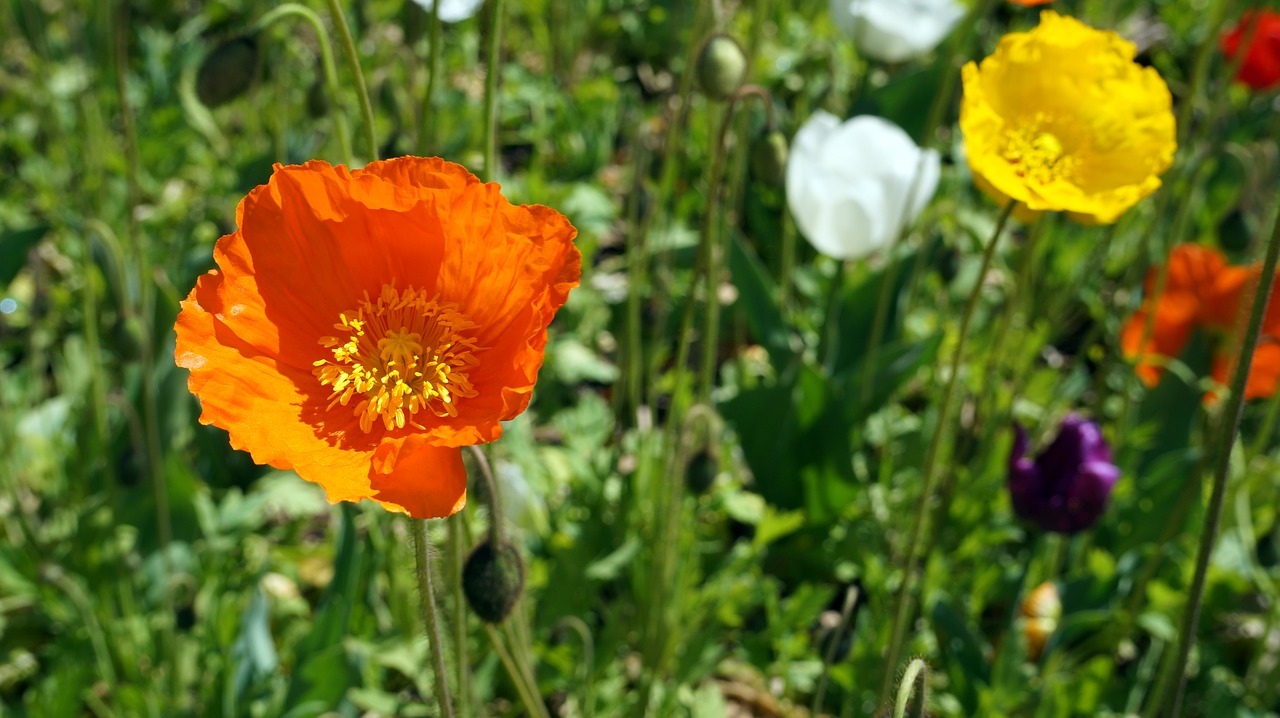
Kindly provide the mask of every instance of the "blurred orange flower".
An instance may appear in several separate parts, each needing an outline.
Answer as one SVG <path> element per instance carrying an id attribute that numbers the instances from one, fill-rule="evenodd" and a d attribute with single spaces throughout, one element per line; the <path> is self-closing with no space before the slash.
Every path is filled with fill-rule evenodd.
<path id="1" fill-rule="evenodd" d="M 1026 7 L 1033 7 L 1048 4 L 1054 0 L 1007 0 L 1012 4 L 1020 5 Z"/>
<path id="2" fill-rule="evenodd" d="M 1131 316 L 1122 329 L 1121 346 L 1128 358 L 1138 357 L 1137 373 L 1148 386 L 1158 384 L 1165 359 L 1179 356 L 1196 329 L 1206 332 L 1214 348 L 1211 376 L 1224 385 L 1234 361 L 1235 332 L 1242 306 L 1251 302 L 1258 284 L 1258 269 L 1230 265 L 1217 250 L 1194 244 L 1180 244 L 1171 251 L 1165 290 L 1159 297 L 1153 298 L 1158 269 L 1149 272 L 1144 288 L 1146 296 L 1140 309 Z M 1250 399 L 1272 396 L 1280 379 L 1280 302 L 1268 305 L 1261 338 L 1246 385 L 1245 398 Z M 1151 312 L 1155 317 L 1146 344 L 1141 344 Z"/>
<path id="3" fill-rule="evenodd" d="M 421 518 L 448 516 L 465 505 L 466 478 L 459 447 L 498 439 L 504 422 L 526 409 L 543 357 L 548 325 L 580 279 L 581 256 L 573 244 L 576 231 L 563 215 L 543 206 L 509 204 L 497 185 L 482 183 L 460 166 L 438 159 L 403 157 L 352 171 L 316 160 L 297 166 L 277 166 L 268 184 L 252 190 L 237 208 L 238 231 L 219 239 L 213 253 L 218 268 L 199 278 L 177 317 L 176 363 L 190 370 L 189 386 L 202 403 L 201 422 L 227 429 L 233 447 L 250 453 L 256 462 L 290 470 L 324 487 L 331 502 L 373 499 L 387 508 Z"/>

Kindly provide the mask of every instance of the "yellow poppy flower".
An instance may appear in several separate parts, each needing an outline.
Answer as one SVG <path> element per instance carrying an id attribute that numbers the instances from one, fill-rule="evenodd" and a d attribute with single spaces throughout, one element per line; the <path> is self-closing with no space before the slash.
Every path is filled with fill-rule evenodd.
<path id="1" fill-rule="evenodd" d="M 1160 186 L 1158 175 L 1170 166 L 1176 146 L 1175 128 L 1170 91 L 1155 70 L 1135 64 L 1136 47 L 1113 32 L 1096 30 L 1074 19 L 1046 10 L 1035 30 L 1004 35 L 995 52 L 978 64 L 970 62 L 963 69 L 963 98 L 960 117 L 970 168 L 984 190 L 1002 204 L 1011 197 L 1031 210 L 1065 211 L 1086 224 L 1108 224 Z"/>

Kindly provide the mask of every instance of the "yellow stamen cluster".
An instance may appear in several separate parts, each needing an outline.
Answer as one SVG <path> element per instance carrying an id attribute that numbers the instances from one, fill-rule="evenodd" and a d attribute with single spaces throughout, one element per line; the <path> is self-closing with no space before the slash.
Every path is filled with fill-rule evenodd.
<path id="1" fill-rule="evenodd" d="M 467 375 L 469 369 L 478 365 L 476 339 L 465 335 L 477 327 L 461 310 L 460 305 L 427 297 L 426 291 L 410 287 L 400 293 L 391 284 L 384 285 L 378 298 L 372 301 L 367 293 L 356 309 L 341 313 L 334 327 L 340 335 L 322 337 L 318 342 L 332 352 L 332 359 L 315 360 L 313 372 L 323 386 L 331 387 L 329 409 L 357 400 L 354 409 L 362 431 L 370 432 L 376 419 L 388 430 L 406 427 L 426 428 L 413 417 L 420 411 L 429 411 L 437 417 L 458 416 L 457 400 L 478 395 Z"/>
<path id="2" fill-rule="evenodd" d="M 1002 155 L 1013 167 L 1016 175 L 1027 180 L 1043 185 L 1059 180 L 1071 181 L 1075 158 L 1066 153 L 1062 143 L 1056 135 L 1044 129 L 1048 118 L 1038 112 L 1033 122 L 1010 131 Z"/>

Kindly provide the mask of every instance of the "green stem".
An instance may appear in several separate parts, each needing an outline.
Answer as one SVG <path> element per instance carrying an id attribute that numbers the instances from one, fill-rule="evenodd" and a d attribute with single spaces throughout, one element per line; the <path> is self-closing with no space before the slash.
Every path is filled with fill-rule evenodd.
<path id="1" fill-rule="evenodd" d="M 706 265 L 706 311 L 703 335 L 703 347 L 699 391 L 699 401 L 705 404 L 710 402 L 711 390 L 714 385 L 719 346 L 718 342 L 720 305 L 717 292 L 721 271 L 721 249 L 719 240 L 720 230 L 717 216 L 722 185 L 722 179 L 726 140 L 736 106 L 737 94 L 726 104 L 713 154 L 708 181 L 707 205 L 704 213 L 702 227 L 702 255 Z"/>
<path id="2" fill-rule="evenodd" d="M 988 15 L 996 0 L 982 0 L 973 6 L 953 40 L 947 45 L 946 56 L 940 63 L 943 68 L 941 85 L 936 93 L 929 109 L 919 142 L 922 147 L 930 147 L 933 143 L 935 133 L 942 120 L 946 108 L 950 106 L 957 79 L 960 75 L 960 68 L 955 67 L 957 58 L 968 48 L 971 39 L 980 20 Z"/>
<path id="3" fill-rule="evenodd" d="M 628 233 L 626 254 L 628 283 L 626 318 L 625 392 L 618 393 L 622 403 L 618 419 L 630 425 L 643 401 L 645 367 L 642 326 L 642 301 L 644 289 L 648 286 L 648 258 L 645 253 L 647 237 L 640 226 L 640 200 L 648 170 L 650 153 L 647 130 L 642 129 L 638 136 L 635 162 L 633 170 L 632 191 L 627 203 L 627 226 Z"/>
<path id="4" fill-rule="evenodd" d="M 859 596 L 859 588 L 855 585 L 851 585 L 846 591 L 841 610 L 839 623 L 830 633 L 829 642 L 823 656 L 822 669 L 813 700 L 810 713 L 815 716 L 821 715 L 821 711 L 829 676 L 829 671 L 841 641 L 848 629 L 853 610 L 857 603 Z"/>
<path id="5" fill-rule="evenodd" d="M 312 26 L 320 51 L 322 66 L 330 99 L 328 108 L 343 161 L 350 167 L 354 162 L 349 133 L 339 99 L 340 86 L 328 33 L 318 15 L 308 7 L 295 3 L 285 3 L 274 8 L 259 18 L 255 25 L 256 30 L 263 30 L 278 19 L 288 16 L 298 16 Z"/>
<path id="6" fill-rule="evenodd" d="M 439 12 L 440 2 L 433 2 L 429 17 L 428 80 L 422 103 L 417 145 L 418 155 L 425 155 L 435 138 L 433 115 L 437 79 L 441 70 L 440 23 Z"/>
<path id="7" fill-rule="evenodd" d="M 885 658 L 886 671 L 881 691 L 881 704 L 886 701 L 892 686 L 894 674 L 914 604 L 914 575 L 917 569 L 920 539 L 924 535 L 928 509 L 937 477 L 941 449 L 948 427 L 966 339 L 999 238 L 1017 202 L 1010 202 L 1004 209 L 986 246 L 979 271 L 963 312 L 959 333 L 950 365 L 950 372 L 944 392 L 933 436 L 927 451 L 921 490 L 909 540 L 903 577 L 896 601 L 897 608 L 889 646 Z"/>
<path id="8" fill-rule="evenodd" d="M 472 685 L 467 643 L 467 608 L 462 587 L 462 570 L 466 560 L 468 537 L 463 515 L 460 513 L 447 522 L 449 547 L 452 559 L 452 601 L 455 614 L 453 637 L 456 667 L 455 685 L 458 691 L 458 712 L 464 716 L 472 715 L 471 709 Z"/>
<path id="9" fill-rule="evenodd" d="M 927 699 L 928 665 L 922 658 L 914 658 L 908 664 L 898 689 L 892 718 L 905 718 L 908 708 L 915 691 L 916 684 L 919 684 L 920 694 L 910 715 L 922 717 L 925 715 L 925 706 Z"/>
<path id="10" fill-rule="evenodd" d="M 488 5 L 489 29 L 487 41 L 486 64 L 486 77 L 484 95 L 484 137 L 483 154 L 484 160 L 483 173 L 485 181 L 495 181 L 499 175 L 497 137 L 498 114 L 497 107 L 497 85 L 501 73 L 500 62 L 500 43 L 503 15 L 503 0 L 489 0 Z"/>
<path id="11" fill-rule="evenodd" d="M 488 489 L 490 514 L 489 529 L 489 541 L 496 552 L 503 543 L 503 516 L 499 485 L 496 480 L 489 461 L 482 448 L 476 444 L 467 447 L 475 460 Z"/>
<path id="12" fill-rule="evenodd" d="M 347 61 L 355 81 L 358 98 L 363 116 L 369 161 L 378 160 L 379 151 L 376 136 L 376 128 L 372 106 L 355 44 L 339 0 L 327 0 L 332 21 L 338 32 L 340 40 L 344 48 Z M 337 100 L 335 95 L 334 99 L 335 105 Z"/>
<path id="13" fill-rule="evenodd" d="M 592 718 L 594 713 L 593 678 L 595 664 L 594 651 L 594 643 L 590 629 L 584 621 L 576 616 L 571 615 L 561 619 L 560 626 L 566 626 L 578 634 L 583 645 L 583 655 L 581 663 L 583 667 L 583 692 L 580 710 L 583 718 Z"/>
<path id="14" fill-rule="evenodd" d="M 542 701 L 536 698 L 536 691 L 531 692 L 523 674 L 514 662 L 510 653 L 507 649 L 497 628 L 493 624 L 484 623 L 483 625 L 493 647 L 514 685 L 527 713 L 537 718 L 547 718 L 548 714 L 545 706 Z"/>
<path id="15" fill-rule="evenodd" d="M 414 537 L 415 561 L 419 585 L 420 607 L 426 626 L 428 639 L 430 644 L 437 694 L 436 698 L 442 715 L 451 718 L 455 715 L 449 691 L 440 626 L 440 622 L 434 596 L 434 582 L 429 551 L 429 543 L 426 521 L 410 518 L 411 530 Z"/>
<path id="16" fill-rule="evenodd" d="M 1230 461 L 1244 407 L 1244 393 L 1255 350 L 1259 341 L 1262 322 L 1271 294 L 1280 248 L 1280 211 L 1278 211 L 1272 231 L 1244 338 L 1240 347 L 1232 382 L 1229 403 L 1222 417 L 1222 426 L 1217 448 L 1217 462 L 1206 519 L 1197 556 L 1196 569 L 1178 642 L 1177 657 L 1173 665 L 1179 676 L 1174 694 L 1171 714 L 1175 718 L 1180 715 L 1187 680 L 1186 667 L 1198 626 L 1209 562 L 1220 525 L 1230 468 Z M 1156 695 L 1157 705 L 1163 702 L 1163 695 Z"/>

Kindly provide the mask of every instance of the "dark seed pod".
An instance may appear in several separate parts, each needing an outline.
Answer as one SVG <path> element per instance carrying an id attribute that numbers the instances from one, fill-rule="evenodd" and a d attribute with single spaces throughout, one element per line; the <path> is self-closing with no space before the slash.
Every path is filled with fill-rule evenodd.
<path id="1" fill-rule="evenodd" d="M 464 565 L 462 578 L 463 590 L 469 605 L 480 619 L 489 623 L 501 623 L 509 614 L 522 592 L 524 580 L 524 567 L 517 551 L 511 544 L 501 543 L 496 551 L 490 541 L 486 541 L 475 548 Z"/>
<path id="2" fill-rule="evenodd" d="M 688 491 L 695 495 L 705 494 L 712 486 L 718 473 L 718 463 L 715 456 L 709 450 L 703 449 L 694 454 L 689 460 L 685 467 L 685 484 Z"/>
<path id="3" fill-rule="evenodd" d="M 789 151 L 787 136 L 777 130 L 770 130 L 757 135 L 750 148 L 749 160 L 753 175 L 762 183 L 775 188 L 780 188 L 785 184 L 786 168 Z"/>
<path id="4" fill-rule="evenodd" d="M 732 37 L 722 34 L 714 34 L 705 42 L 697 58 L 696 69 L 699 84 L 704 93 L 712 99 L 723 100 L 733 95 L 744 83 L 747 67 L 747 59 L 740 45 Z"/>
<path id="5" fill-rule="evenodd" d="M 260 56 L 259 44 L 255 35 L 244 35 L 223 42 L 212 50 L 200 66 L 197 73 L 195 87 L 197 98 L 208 107 L 216 107 L 240 97 L 252 86 L 258 75 Z"/>
<path id="6" fill-rule="evenodd" d="M 1233 254 L 1246 252 L 1249 248 L 1253 238 L 1256 234 L 1256 227 L 1247 213 L 1237 208 L 1232 210 L 1222 218 L 1217 227 L 1218 243 L 1222 249 Z"/>

